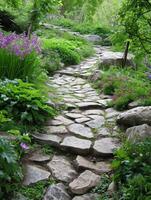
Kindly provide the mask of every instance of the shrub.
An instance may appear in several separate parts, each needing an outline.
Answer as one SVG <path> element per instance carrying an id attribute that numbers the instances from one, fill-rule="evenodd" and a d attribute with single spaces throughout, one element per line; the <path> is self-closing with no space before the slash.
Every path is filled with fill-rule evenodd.
<path id="1" fill-rule="evenodd" d="M 118 150 L 117 151 L 115 155 L 115 159 L 113 162 L 113 167 L 115 172 L 114 175 L 114 180 L 118 183 L 119 187 L 119 199 L 122 200 L 137 200 L 135 199 L 142 200 L 142 199 L 149 200 L 151 197 L 150 189 L 151 187 L 151 176 L 150 178 L 151 170 L 151 138 L 148 138 L 141 141 L 132 144 L 130 143 L 126 143 Z"/>
<path id="2" fill-rule="evenodd" d="M 39 42 L 36 36 L 33 36 L 30 41 L 24 34 L 20 35 L 13 33 L 9 35 L 5 35 L 1 33 L 0 34 L 0 78 L 2 79 L 6 78 L 11 79 L 19 78 L 20 79 L 27 80 L 31 82 L 36 82 L 40 76 L 40 75 L 43 71 L 40 65 L 40 60 L 38 56 L 38 53 L 40 53 L 40 49 Z"/>
<path id="3" fill-rule="evenodd" d="M 8 194 L 9 193 L 13 191 L 13 189 L 11 186 L 12 182 L 18 182 L 21 180 L 22 176 L 21 168 L 20 167 L 18 163 L 18 157 L 13 145 L 8 141 L 4 139 L 0 138 L 0 198 L 2 199 L 6 199 Z"/>
<path id="4" fill-rule="evenodd" d="M 0 83 L 0 110 L 5 109 L 10 116 L 13 120 L 18 121 L 24 124 L 35 123 L 35 124 L 39 124 L 45 121 L 45 119 L 49 117 L 53 117 L 56 113 L 55 109 L 51 107 L 46 105 L 46 101 L 47 99 L 43 96 L 42 95 L 40 91 L 36 89 L 35 88 L 33 84 L 23 82 L 22 80 L 17 80 L 17 79 L 12 81 L 8 80 L 2 81 Z"/>

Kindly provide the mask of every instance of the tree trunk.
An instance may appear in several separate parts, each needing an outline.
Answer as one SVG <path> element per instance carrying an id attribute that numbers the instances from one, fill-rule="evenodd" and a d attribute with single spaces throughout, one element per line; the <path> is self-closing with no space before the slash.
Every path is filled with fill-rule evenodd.
<path id="1" fill-rule="evenodd" d="M 128 41 L 126 45 L 125 51 L 123 56 L 122 67 L 125 67 L 127 62 L 127 58 L 129 49 L 130 42 Z"/>

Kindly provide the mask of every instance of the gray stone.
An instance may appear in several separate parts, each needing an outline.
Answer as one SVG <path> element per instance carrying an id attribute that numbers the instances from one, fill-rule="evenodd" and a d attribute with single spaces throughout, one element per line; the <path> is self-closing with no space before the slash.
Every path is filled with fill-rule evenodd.
<path id="1" fill-rule="evenodd" d="M 77 106 L 82 109 L 86 109 L 93 108 L 91 109 L 101 107 L 102 109 L 102 107 L 99 103 L 91 102 L 83 102 L 81 103 L 76 103 Z"/>
<path id="2" fill-rule="evenodd" d="M 47 190 L 45 195 L 44 196 L 43 200 L 71 200 L 71 198 L 67 192 L 65 186 L 61 183 L 57 183 L 59 184 L 49 186 L 49 188 Z"/>
<path id="3" fill-rule="evenodd" d="M 141 139 L 148 137 L 151 137 L 151 126 L 146 125 L 148 124 L 144 124 L 142 125 L 136 126 L 129 128 L 126 130 L 126 134 L 128 138 L 128 140 L 134 142 Z"/>
<path id="4" fill-rule="evenodd" d="M 62 121 L 60 122 L 66 126 L 67 125 L 69 125 L 75 122 L 71 121 L 73 120 L 68 119 L 63 116 L 60 115 L 55 118 L 60 121 Z"/>
<path id="5" fill-rule="evenodd" d="M 74 181 L 69 184 L 69 187 L 71 191 L 75 194 L 84 194 L 89 190 L 97 185 L 100 181 L 100 176 L 95 174 L 92 172 L 88 170 L 85 171 L 78 176 L 80 177 L 77 177 Z"/>
<path id="6" fill-rule="evenodd" d="M 16 193 L 13 198 L 10 199 L 13 200 L 30 200 L 27 198 L 23 195 L 19 193 Z"/>
<path id="7" fill-rule="evenodd" d="M 117 187 L 114 181 L 112 181 L 109 186 L 107 190 L 107 191 L 111 196 L 117 191 Z"/>
<path id="8" fill-rule="evenodd" d="M 85 124 L 91 128 L 93 128 L 98 129 L 102 127 L 103 124 L 104 126 L 105 121 L 104 117 L 100 116 L 100 117 L 90 121 L 86 123 Z"/>
<path id="9" fill-rule="evenodd" d="M 93 138 L 93 134 L 90 128 L 83 126 L 85 125 L 79 124 L 74 123 L 74 124 L 69 125 L 68 128 L 69 132 L 74 133 L 72 134 L 76 135 L 86 138 Z"/>
<path id="10" fill-rule="evenodd" d="M 135 108 L 141 105 L 141 102 L 137 101 L 134 101 L 130 103 L 129 102 L 128 107 L 130 109 Z"/>
<path id="11" fill-rule="evenodd" d="M 61 121 L 57 120 L 49 120 L 44 124 L 47 126 L 53 125 L 54 126 L 58 126 L 63 124 Z"/>
<path id="12" fill-rule="evenodd" d="M 130 127 L 139 125 L 144 124 L 146 124 L 151 125 L 151 106 L 147 106 L 149 107 L 140 107 L 134 108 L 125 112 L 124 112 L 118 116 L 117 121 L 118 124 L 126 127 Z"/>
<path id="13" fill-rule="evenodd" d="M 85 117 L 81 114 L 77 113 L 67 113 L 66 116 L 72 119 L 75 119 Z"/>
<path id="14" fill-rule="evenodd" d="M 42 180 L 46 180 L 49 179 L 50 173 L 51 172 L 49 172 L 44 169 L 43 169 L 39 166 L 27 164 L 25 165 L 24 166 L 24 174 L 25 174 L 24 176 L 23 185 L 29 185 L 37 182 Z"/>
<path id="15" fill-rule="evenodd" d="M 74 121 L 78 123 L 83 123 L 89 121 L 90 119 L 91 118 L 84 117 L 83 118 L 79 118 Z"/>
<path id="16" fill-rule="evenodd" d="M 49 161 L 51 157 L 49 156 L 51 155 L 47 155 L 45 154 L 40 150 L 33 152 L 28 158 L 28 160 L 38 162 L 45 162 Z"/>
<path id="17" fill-rule="evenodd" d="M 114 150 L 116 150 L 119 146 L 119 140 L 115 138 L 112 138 L 108 137 L 110 138 L 103 138 L 95 141 L 94 146 L 93 145 L 94 152 L 96 155 L 109 156 L 113 155 Z"/>
<path id="18" fill-rule="evenodd" d="M 55 178 L 60 181 L 67 182 L 71 182 L 75 177 L 77 173 L 76 172 L 73 168 L 70 162 L 63 156 L 59 156 L 55 155 L 52 159 L 47 165 L 49 169 L 50 169 L 53 176 Z"/>
<path id="19" fill-rule="evenodd" d="M 66 130 L 65 126 L 48 126 L 47 128 L 46 126 L 47 132 L 47 134 L 56 134 L 63 135 L 68 133 L 67 128 Z"/>
<path id="20" fill-rule="evenodd" d="M 62 138 L 56 135 L 39 134 L 38 133 L 33 135 L 32 135 L 34 139 L 35 140 L 39 142 L 40 143 L 45 144 L 49 144 L 53 146 L 59 146 L 61 141 L 62 141 Z"/>
<path id="21" fill-rule="evenodd" d="M 102 38 L 98 35 L 84 35 L 83 37 L 90 42 L 96 43 L 102 41 Z"/>
<path id="22" fill-rule="evenodd" d="M 66 149 L 67 148 L 68 148 L 73 151 L 80 154 L 88 154 L 90 150 L 92 142 L 89 140 L 84 139 L 80 139 L 76 137 L 72 136 L 69 136 L 65 138 L 61 144 L 62 147 Z"/>
<path id="23" fill-rule="evenodd" d="M 85 115 L 104 115 L 104 111 L 100 110 L 95 110 L 97 109 L 93 110 L 87 110 L 82 113 Z"/>
<path id="24" fill-rule="evenodd" d="M 108 128 L 102 128 L 98 131 L 98 135 L 101 136 L 110 136 L 110 132 L 109 132 Z"/>
<path id="25" fill-rule="evenodd" d="M 78 196 L 76 196 L 71 200 L 95 200 L 100 196 L 97 194 L 93 193 L 89 193 L 87 194 L 82 195 Z"/>
<path id="26" fill-rule="evenodd" d="M 79 171 L 80 170 L 87 169 L 93 171 L 93 172 L 98 174 L 107 173 L 111 171 L 111 164 L 110 164 L 106 162 L 100 161 L 102 162 L 92 162 L 81 156 L 77 156 L 75 162 L 76 165 Z"/>

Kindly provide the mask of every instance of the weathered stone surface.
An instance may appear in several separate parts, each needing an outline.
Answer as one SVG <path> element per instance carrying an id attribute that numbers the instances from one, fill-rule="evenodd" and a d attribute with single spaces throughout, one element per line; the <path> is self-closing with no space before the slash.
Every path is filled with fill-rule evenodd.
<path id="1" fill-rule="evenodd" d="M 83 118 L 79 118 L 74 121 L 78 123 L 83 123 L 89 121 L 90 119 L 91 118 L 84 117 Z"/>
<path id="2" fill-rule="evenodd" d="M 95 174 L 92 172 L 88 170 L 85 171 L 79 175 L 79 177 L 74 180 L 74 181 L 69 184 L 70 190 L 75 194 L 83 194 L 85 193 L 90 189 L 94 187 L 98 184 L 100 180 L 100 176 Z"/>
<path id="3" fill-rule="evenodd" d="M 93 134 L 90 128 L 83 126 L 85 125 L 79 124 L 74 123 L 74 124 L 69 125 L 68 128 L 69 132 L 74 133 L 72 134 L 87 138 L 93 138 Z"/>
<path id="4" fill-rule="evenodd" d="M 50 174 L 50 172 L 46 171 L 46 170 L 39 167 L 39 166 L 27 164 L 28 165 L 24 165 L 24 173 L 25 171 L 24 175 L 25 174 L 24 176 L 23 185 L 29 185 L 37 182 L 43 180 L 47 180 L 49 178 Z"/>
<path id="5" fill-rule="evenodd" d="M 117 187 L 114 181 L 112 182 L 111 182 L 107 190 L 107 191 L 111 196 L 116 192 L 117 188 Z"/>
<path id="6" fill-rule="evenodd" d="M 109 132 L 108 128 L 101 128 L 98 132 L 98 136 L 110 136 L 110 132 Z"/>
<path id="7" fill-rule="evenodd" d="M 46 126 L 47 132 L 47 134 L 56 134 L 63 135 L 68 133 L 67 128 L 66 130 L 65 126 L 48 126 L 47 128 Z"/>
<path id="8" fill-rule="evenodd" d="M 89 153 L 91 146 L 92 142 L 89 140 L 84 139 L 80 139 L 76 137 L 72 136 L 69 136 L 65 138 L 61 144 L 62 147 L 64 148 L 68 148 L 73 151 L 80 154 L 85 154 Z"/>
<path id="9" fill-rule="evenodd" d="M 48 120 L 45 124 L 46 126 L 50 126 L 50 125 L 54 126 L 58 126 L 63 124 L 61 121 L 57 120 Z"/>
<path id="10" fill-rule="evenodd" d="M 76 165 L 79 170 L 86 169 L 90 170 L 98 174 L 106 173 L 111 171 L 111 164 L 110 164 L 106 162 L 100 161 L 102 162 L 96 162 L 94 163 L 81 156 L 77 156 L 75 162 Z"/>
<path id="11" fill-rule="evenodd" d="M 150 137 L 151 137 L 151 126 L 146 125 L 148 124 L 144 124 L 142 125 L 136 126 L 129 128 L 126 130 L 126 134 L 128 138 L 128 140 L 132 141 L 133 142 L 137 140 L 139 140 L 143 138 Z"/>
<path id="12" fill-rule="evenodd" d="M 105 67 L 106 65 L 107 67 L 115 65 L 116 66 L 121 66 L 123 61 L 123 53 L 121 52 L 114 52 L 107 50 L 109 51 L 103 51 L 101 55 L 101 66 Z M 127 62 L 126 65 L 133 65 L 133 55 L 129 54 L 127 58 Z"/>
<path id="13" fill-rule="evenodd" d="M 48 188 L 44 197 L 43 200 L 71 200 L 71 198 L 67 192 L 65 186 L 61 183 L 58 184 L 49 186 L 49 188 Z"/>
<path id="14" fill-rule="evenodd" d="M 67 113 L 66 116 L 72 119 L 75 119 L 85 117 L 81 114 L 77 113 Z"/>
<path id="15" fill-rule="evenodd" d="M 27 198 L 23 195 L 19 193 L 16 193 L 13 198 L 10 199 L 13 200 L 28 200 L 28 198 Z"/>
<path id="16" fill-rule="evenodd" d="M 57 116 L 56 119 L 62 122 L 63 125 L 64 123 L 65 127 L 67 125 L 71 125 L 69 124 L 75 123 L 73 121 L 64 117 L 60 115 L 61 116 Z"/>
<path id="17" fill-rule="evenodd" d="M 97 118 L 86 123 L 85 124 L 91 128 L 93 128 L 97 129 L 102 127 L 102 124 L 103 126 L 105 122 L 104 117 L 100 116 L 98 117 L 100 118 Z"/>
<path id="18" fill-rule="evenodd" d="M 118 139 L 114 138 L 110 138 L 111 137 L 107 138 L 103 138 L 95 141 L 94 146 L 93 145 L 94 152 L 96 155 L 109 156 L 113 155 L 114 150 L 115 150 L 119 147 L 119 143 Z"/>
<path id="19" fill-rule="evenodd" d="M 93 108 L 91 109 L 101 107 L 102 109 L 102 107 L 99 103 L 91 102 L 81 102 L 83 103 L 78 103 L 76 104 L 79 108 L 84 109 Z"/>
<path id="20" fill-rule="evenodd" d="M 96 35 L 84 35 L 83 37 L 87 40 L 91 42 L 96 43 L 102 41 L 102 38 L 100 36 Z"/>
<path id="21" fill-rule="evenodd" d="M 104 115 L 104 111 L 95 109 L 96 110 L 87 110 L 83 112 L 83 114 L 88 115 Z"/>
<path id="22" fill-rule="evenodd" d="M 53 146 L 59 146 L 62 139 L 62 138 L 56 135 L 53 135 L 49 134 L 51 135 L 45 134 L 35 134 L 33 135 L 32 135 L 34 139 L 40 143 L 45 144 L 49 144 Z"/>
<path id="23" fill-rule="evenodd" d="M 105 110 L 106 112 L 106 118 L 113 118 L 117 117 L 120 113 L 121 112 L 114 110 L 116 109 L 110 108 L 109 108 Z"/>
<path id="24" fill-rule="evenodd" d="M 77 196 L 76 196 L 71 200 L 95 200 L 100 196 L 98 194 L 92 193 L 88 193 L 88 194 Z"/>
<path id="25" fill-rule="evenodd" d="M 28 158 L 28 160 L 38 162 L 44 162 L 49 161 L 51 157 L 49 156 L 51 155 L 47 155 L 45 154 L 40 150 L 33 152 Z"/>
<path id="26" fill-rule="evenodd" d="M 139 125 L 144 124 L 146 124 L 151 125 L 151 106 L 147 106 L 149 107 L 140 107 L 134 108 L 125 112 L 124 112 L 118 116 L 117 121 L 118 124 L 123 126 L 130 127 Z"/>
<path id="27" fill-rule="evenodd" d="M 60 181 L 67 182 L 71 182 L 73 180 L 77 173 L 76 172 L 73 168 L 70 162 L 63 156 L 59 156 L 55 155 L 52 159 L 47 165 L 49 169 L 50 169 L 53 176 L 55 178 Z"/>

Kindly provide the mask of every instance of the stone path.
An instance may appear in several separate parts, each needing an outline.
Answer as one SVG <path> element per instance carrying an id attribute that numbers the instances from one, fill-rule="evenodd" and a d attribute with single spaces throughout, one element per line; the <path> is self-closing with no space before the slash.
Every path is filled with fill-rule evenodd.
<path id="1" fill-rule="evenodd" d="M 25 166 L 25 175 L 23 183 L 25 185 L 29 185 L 38 181 L 41 180 L 53 178 L 57 183 L 49 187 L 46 192 L 43 199 L 46 200 L 52 199 L 53 200 L 95 200 L 98 195 L 91 193 L 91 189 L 95 187 L 100 182 L 100 178 L 103 173 L 112 173 L 111 166 L 111 162 L 114 150 L 120 147 L 120 143 L 118 137 L 118 129 L 115 123 L 115 121 L 119 113 L 113 109 L 108 107 L 108 102 L 112 100 L 110 96 L 100 95 L 94 90 L 88 80 L 91 75 L 97 70 L 103 48 L 96 46 L 95 45 L 96 55 L 83 61 L 80 65 L 70 66 L 57 72 L 53 77 L 50 77 L 49 84 L 55 88 L 57 96 L 60 100 L 60 104 L 65 106 L 65 110 L 58 116 L 55 119 L 47 121 L 43 132 L 32 135 L 34 139 L 41 144 L 49 144 L 55 147 L 59 150 L 61 150 L 61 154 L 57 153 L 51 157 L 42 155 L 42 152 L 35 152 L 28 158 L 29 162 Z"/>

